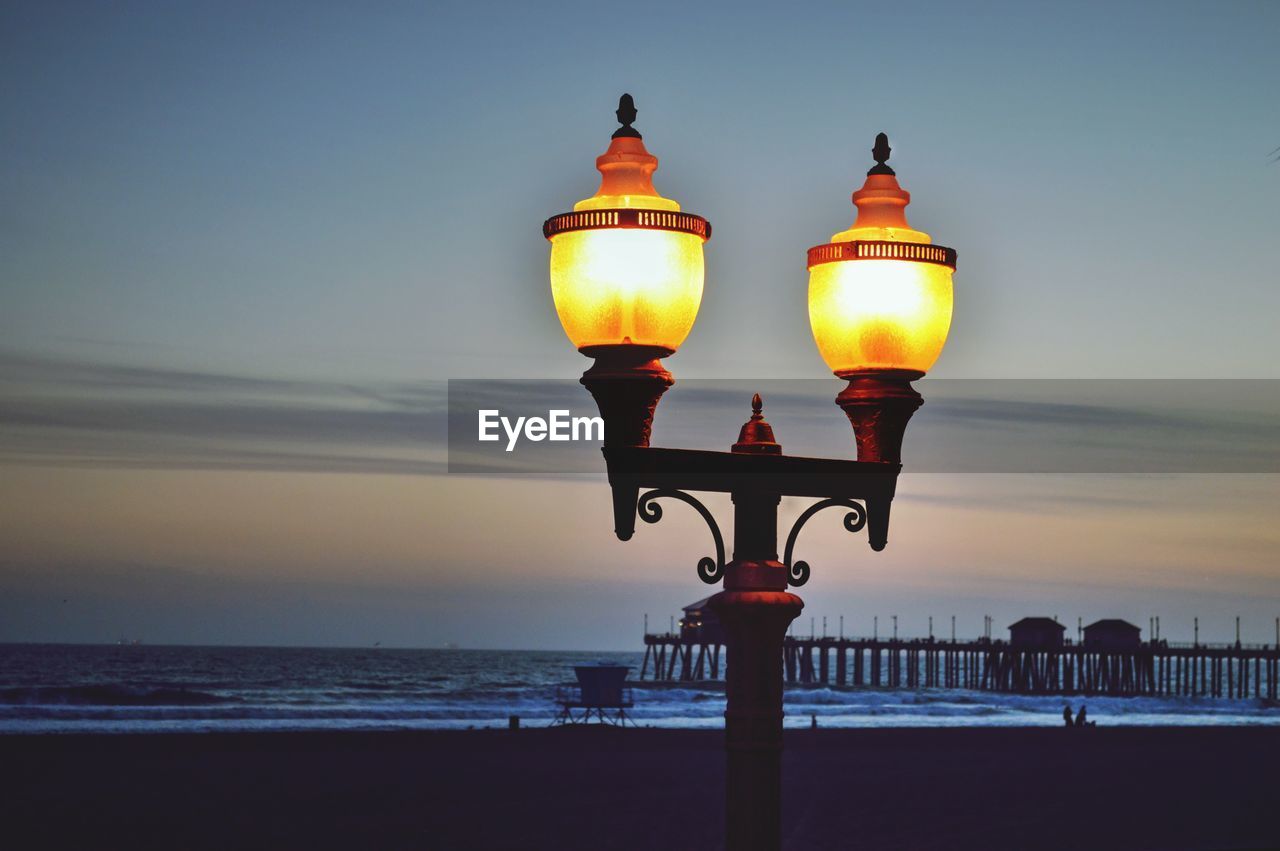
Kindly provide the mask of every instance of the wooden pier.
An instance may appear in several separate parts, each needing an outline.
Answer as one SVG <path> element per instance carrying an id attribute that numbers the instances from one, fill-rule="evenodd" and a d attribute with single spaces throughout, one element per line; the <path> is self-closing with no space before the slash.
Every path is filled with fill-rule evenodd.
<path id="1" fill-rule="evenodd" d="M 1137 696 L 1179 696 L 1277 700 L 1280 680 L 1280 652 L 1275 645 L 1181 644 L 1158 640 L 1119 650 L 1067 643 L 1053 648 L 1023 647 L 1003 641 L 983 638 L 970 640 L 786 637 L 784 645 L 784 667 L 786 683 L 895 689 L 948 688 L 1034 694 Z M 679 634 L 646 634 L 641 679 L 682 683 L 721 678 L 722 644 L 682 639 Z"/>

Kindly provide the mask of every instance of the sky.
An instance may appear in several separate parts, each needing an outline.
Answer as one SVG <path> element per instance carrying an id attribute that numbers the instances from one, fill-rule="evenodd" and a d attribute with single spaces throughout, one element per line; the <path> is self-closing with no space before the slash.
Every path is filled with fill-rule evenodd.
<path id="1" fill-rule="evenodd" d="M 713 222 L 704 298 L 694 332 L 668 364 L 679 380 L 823 379 L 827 375 L 807 326 L 804 250 L 848 226 L 876 132 L 888 132 L 912 224 L 959 251 L 955 317 L 946 351 L 920 390 L 936 400 L 955 379 L 1278 379 L 1280 284 L 1274 245 L 1280 197 L 1280 110 L 1275 106 L 1280 8 L 1272 3 L 945 4 L 348 4 L 4 4 L 0 19 L 0 559 L 0 640 L 173 642 L 636 649 L 645 613 L 657 625 L 708 591 L 693 575 L 707 532 L 677 510 L 624 545 L 614 540 L 601 478 L 449 474 L 443 411 L 449 379 L 574 379 L 587 364 L 563 336 L 550 297 L 542 220 L 594 192 L 619 93 L 633 93 L 660 191 Z M 863 634 L 896 613 L 903 633 L 924 634 L 929 616 L 972 636 L 988 613 L 1002 626 L 1026 614 L 1161 620 L 1166 637 L 1229 639 L 1241 614 L 1245 640 L 1273 641 L 1280 602 L 1275 466 L 1102 470 L 1096 465 L 1031 472 L 912 470 L 912 458 L 938 458 L 947 431 L 925 421 L 910 434 L 889 549 L 876 555 L 832 521 L 806 526 L 808 617 Z M 681 421 L 679 383 L 660 410 L 655 442 L 725 449 L 746 413 L 729 404 Z M 789 452 L 841 451 L 788 413 L 772 420 Z M 834 436 L 844 417 L 814 402 Z M 1275 401 L 1266 380 L 1250 390 Z"/>

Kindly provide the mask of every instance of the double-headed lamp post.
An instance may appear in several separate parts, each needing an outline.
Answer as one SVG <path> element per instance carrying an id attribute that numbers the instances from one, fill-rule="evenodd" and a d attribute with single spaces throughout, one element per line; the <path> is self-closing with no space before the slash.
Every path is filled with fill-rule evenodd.
<path id="1" fill-rule="evenodd" d="M 854 427 L 858 460 L 818 459 L 784 455 L 756 395 L 751 416 L 728 453 L 650 447 L 651 424 L 659 399 L 674 380 L 660 362 L 675 352 L 691 329 L 701 300 L 704 272 L 702 245 L 712 234 L 708 222 L 658 194 L 651 181 L 658 164 L 632 125 L 637 113 L 629 95 L 622 96 L 617 113 L 621 126 L 596 164 L 603 177 L 598 193 L 543 223 L 544 234 L 551 243 L 551 281 L 556 310 L 571 342 L 595 362 L 580 379 L 595 399 L 605 423 L 604 453 L 612 493 L 615 532 L 623 542 L 633 537 L 636 516 L 650 524 L 662 519 L 659 497 L 677 499 L 693 507 L 709 526 L 716 552 L 698 561 L 701 580 L 724 587 L 710 602 L 723 624 L 726 648 L 726 848 L 775 849 L 781 845 L 782 639 L 804 602 L 786 589 L 807 582 L 811 569 L 792 552 L 803 524 L 823 508 L 842 507 L 851 533 L 867 527 L 872 550 L 885 548 L 906 423 L 923 400 L 910 384 L 930 369 L 945 343 L 951 317 L 955 252 L 909 226 L 904 213 L 909 197 L 886 162 L 890 152 L 886 135 L 878 135 L 873 152 L 876 163 L 852 198 L 858 210 L 855 225 L 808 251 L 810 322 L 819 350 L 832 371 L 849 384 L 835 399 Z M 713 515 L 690 491 L 728 492 L 734 505 L 733 552 L 727 564 L 723 539 Z M 816 498 L 791 527 L 779 561 L 777 509 L 781 496 Z"/>

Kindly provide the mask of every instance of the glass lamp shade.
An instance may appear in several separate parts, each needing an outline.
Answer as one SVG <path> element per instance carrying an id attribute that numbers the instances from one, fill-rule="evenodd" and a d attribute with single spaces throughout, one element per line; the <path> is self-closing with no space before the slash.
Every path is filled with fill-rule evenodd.
<path id="1" fill-rule="evenodd" d="M 634 227 L 575 230 L 551 237 L 550 276 L 555 309 L 570 341 L 579 349 L 589 346 L 617 344 L 653 345 L 674 351 L 683 343 L 694 323 L 700 305 L 704 282 L 703 238 L 691 233 Z"/>
<path id="2" fill-rule="evenodd" d="M 647 151 L 639 133 L 629 126 L 635 115 L 633 101 L 625 94 L 619 105 L 618 117 L 625 127 L 615 132 L 607 151 L 595 160 L 602 179 L 596 194 L 575 204 L 572 212 L 551 217 L 544 225 L 544 235 L 551 241 L 550 276 L 553 299 L 560 322 L 571 342 L 580 350 L 602 346 L 638 345 L 675 352 L 689 334 L 699 309 L 704 285 L 703 243 L 711 236 L 706 219 L 680 211 L 678 202 L 661 196 L 651 182 L 659 160 Z"/>
<path id="3" fill-rule="evenodd" d="M 951 323 L 953 302 L 952 269 L 944 265 L 895 259 L 863 259 L 814 265 L 810 271 L 808 303 L 811 328 L 820 353 L 830 369 L 837 374 L 872 371 L 906 371 L 924 373 L 932 367 L 943 349 Z"/>
<path id="4" fill-rule="evenodd" d="M 872 152 L 878 164 L 868 171 L 864 185 L 851 195 L 858 214 L 851 228 L 834 235 L 829 243 L 810 248 L 808 307 L 812 331 L 821 355 L 833 372 L 842 377 L 871 373 L 895 373 L 918 378 L 934 365 L 946 342 L 952 318 L 955 250 L 933 244 L 929 234 L 912 228 L 904 215 L 911 196 L 899 185 L 894 170 L 885 163 L 890 153 L 887 136 L 881 133 Z"/>

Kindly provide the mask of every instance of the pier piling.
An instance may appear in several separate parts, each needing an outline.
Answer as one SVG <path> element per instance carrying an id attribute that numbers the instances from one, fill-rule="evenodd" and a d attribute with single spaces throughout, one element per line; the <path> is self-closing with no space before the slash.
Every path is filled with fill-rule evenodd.
<path id="1" fill-rule="evenodd" d="M 1162 640 L 1144 642 L 1124 649 L 1086 646 L 1075 642 L 1048 648 L 1025 647 L 984 637 L 968 641 L 942 641 L 932 638 L 824 637 L 814 634 L 804 637 L 786 636 L 783 646 L 783 671 L 787 684 L 891 688 L 957 688 L 1031 694 L 1132 696 L 1137 695 L 1276 700 L 1280 693 L 1280 652 L 1275 645 L 1211 644 L 1176 644 Z M 678 633 L 644 635 L 645 649 L 640 680 L 673 681 L 721 680 L 721 644 L 682 638 Z"/>

